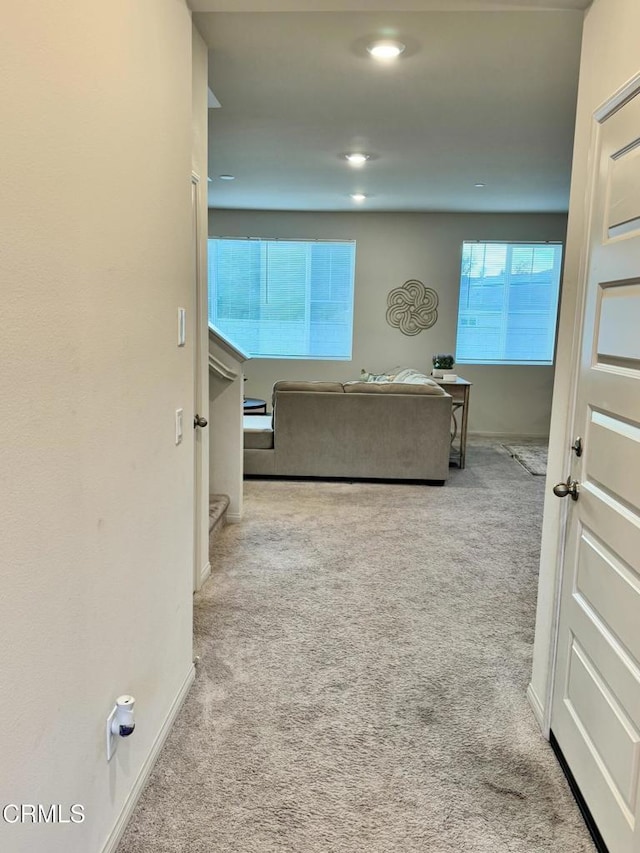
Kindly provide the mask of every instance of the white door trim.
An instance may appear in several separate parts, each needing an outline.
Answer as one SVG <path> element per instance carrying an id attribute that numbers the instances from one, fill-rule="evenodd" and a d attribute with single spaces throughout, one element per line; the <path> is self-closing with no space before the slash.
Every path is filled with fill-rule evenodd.
<path id="1" fill-rule="evenodd" d="M 192 206 L 193 252 L 194 258 L 193 281 L 193 358 L 194 369 L 193 384 L 194 388 L 193 411 L 208 418 L 209 414 L 208 394 L 204 390 L 203 383 L 208 381 L 208 324 L 205 320 L 206 285 L 202 251 L 201 179 L 198 173 L 192 170 L 191 174 Z M 194 509 L 193 528 L 194 532 L 193 555 L 193 588 L 196 592 L 202 585 L 210 572 L 210 565 L 208 561 L 208 472 L 208 455 L 205 451 L 209 442 L 209 426 L 203 432 L 194 430 Z"/>
<path id="2" fill-rule="evenodd" d="M 571 370 L 570 395 L 564 438 L 563 472 L 559 475 L 556 471 L 549 472 L 560 481 L 570 469 L 571 447 L 574 437 L 579 372 L 583 333 L 583 320 L 587 295 L 587 283 L 589 244 L 587 237 L 591 232 L 597 171 L 593 166 L 599 154 L 602 125 L 627 102 L 640 93 L 640 72 L 622 86 L 593 112 L 587 167 L 588 181 L 584 201 L 585 215 L 582 235 L 578 279 L 578 289 L 573 328 L 577 330 L 571 349 Z M 550 628 L 551 637 L 545 699 L 544 706 L 530 684 L 527 694 L 534 713 L 547 739 L 551 726 L 552 699 L 554 692 L 556 672 L 561 596 L 564 573 L 564 556 L 565 550 L 567 505 L 563 500 L 558 507 L 559 525 L 556 552 L 553 607 Z"/>
<path id="3" fill-rule="evenodd" d="M 594 117 L 597 123 L 601 124 L 628 101 L 636 95 L 640 90 L 640 72 L 622 86 L 608 99 L 598 108 L 594 112 Z"/>

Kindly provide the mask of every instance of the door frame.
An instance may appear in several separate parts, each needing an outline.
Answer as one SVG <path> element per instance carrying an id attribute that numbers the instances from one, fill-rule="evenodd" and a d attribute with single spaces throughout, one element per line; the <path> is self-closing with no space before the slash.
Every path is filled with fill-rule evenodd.
<path id="1" fill-rule="evenodd" d="M 192 288 L 193 320 L 190 326 L 193 336 L 193 414 L 197 413 L 209 419 L 208 368 L 208 317 L 206 267 L 206 232 L 203 240 L 202 187 L 199 174 L 192 170 L 191 177 L 193 245 L 193 277 Z M 211 569 L 208 555 L 209 483 L 209 426 L 203 429 L 194 430 L 193 450 L 194 490 L 193 517 L 193 590 L 197 591 L 208 577 Z"/>
<path id="2" fill-rule="evenodd" d="M 575 437 L 576 421 L 576 405 L 583 338 L 583 322 L 587 292 L 589 241 L 593 219 L 593 211 L 602 126 L 614 113 L 635 96 L 640 97 L 640 71 L 591 113 L 584 204 L 585 214 L 581 232 L 577 235 L 581 245 L 578 268 L 575 304 L 573 310 L 568 306 L 569 322 L 559 323 L 559 335 L 566 329 L 577 330 L 565 347 L 561 358 L 568 363 L 569 384 L 568 405 L 563 404 L 568 397 L 554 393 L 549 454 L 549 462 L 543 518 L 549 529 L 549 543 L 543 541 L 540 569 L 541 579 L 545 568 L 545 543 L 553 568 L 549 573 L 549 586 L 553 593 L 546 602 L 539 591 L 536 636 L 536 646 L 540 639 L 548 644 L 546 660 L 545 696 L 539 698 L 531 682 L 526 694 L 544 735 L 549 740 L 552 706 L 556 674 L 561 596 L 565 568 L 564 559 L 568 508 L 565 501 L 559 501 L 551 492 L 552 484 L 565 479 L 573 460 L 571 446 Z M 560 339 L 556 351 L 556 365 L 559 360 L 558 354 L 562 349 Z M 536 664 L 536 651 L 534 647 L 534 668 Z M 539 639 L 538 631 L 546 635 Z M 554 425 L 554 414 L 559 422 Z"/>

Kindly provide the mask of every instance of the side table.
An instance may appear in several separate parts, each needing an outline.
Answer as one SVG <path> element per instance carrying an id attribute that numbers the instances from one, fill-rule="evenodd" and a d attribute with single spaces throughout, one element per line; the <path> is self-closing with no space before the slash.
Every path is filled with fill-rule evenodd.
<path id="1" fill-rule="evenodd" d="M 468 420 L 470 389 L 473 383 L 459 377 L 454 381 L 447 381 L 434 377 L 435 381 L 453 398 L 452 407 L 452 414 L 453 426 L 451 442 L 452 446 L 452 459 L 457 462 L 460 469 L 465 468 L 466 460 L 467 428 Z M 460 424 L 458 424 L 458 413 L 460 417 Z M 456 438 L 458 447 L 455 446 Z"/>
<path id="2" fill-rule="evenodd" d="M 243 413 L 256 415 L 261 414 L 267 414 L 267 405 L 265 400 L 257 398 L 249 398 L 243 398 Z"/>

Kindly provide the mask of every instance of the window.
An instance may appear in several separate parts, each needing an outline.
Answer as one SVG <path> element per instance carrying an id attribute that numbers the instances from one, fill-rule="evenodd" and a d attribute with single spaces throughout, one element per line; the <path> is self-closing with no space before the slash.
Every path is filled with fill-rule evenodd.
<path id="1" fill-rule="evenodd" d="M 338 242 L 283 240 L 214 238 L 209 240 L 209 322 L 255 358 L 350 359 L 352 351 L 353 302 L 355 251 L 355 243 L 351 241 Z"/>
<path id="2" fill-rule="evenodd" d="M 561 243 L 489 243 L 465 242 L 463 245 L 456 350 L 456 362 L 461 363 L 488 364 L 553 364 L 562 252 Z"/>

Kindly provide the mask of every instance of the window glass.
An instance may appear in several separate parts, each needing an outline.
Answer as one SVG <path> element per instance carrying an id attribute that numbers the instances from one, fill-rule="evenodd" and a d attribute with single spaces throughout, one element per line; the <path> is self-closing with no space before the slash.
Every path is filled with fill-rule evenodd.
<path id="1" fill-rule="evenodd" d="M 355 242 L 211 238 L 209 242 L 209 322 L 218 328 L 231 340 L 255 358 L 350 359 L 352 350 L 353 300 L 355 257 Z"/>
<path id="2" fill-rule="evenodd" d="M 553 363 L 562 256 L 562 245 L 554 243 L 490 243 L 464 242 L 462 254 L 456 351 L 456 362 L 462 363 L 549 364 Z"/>

